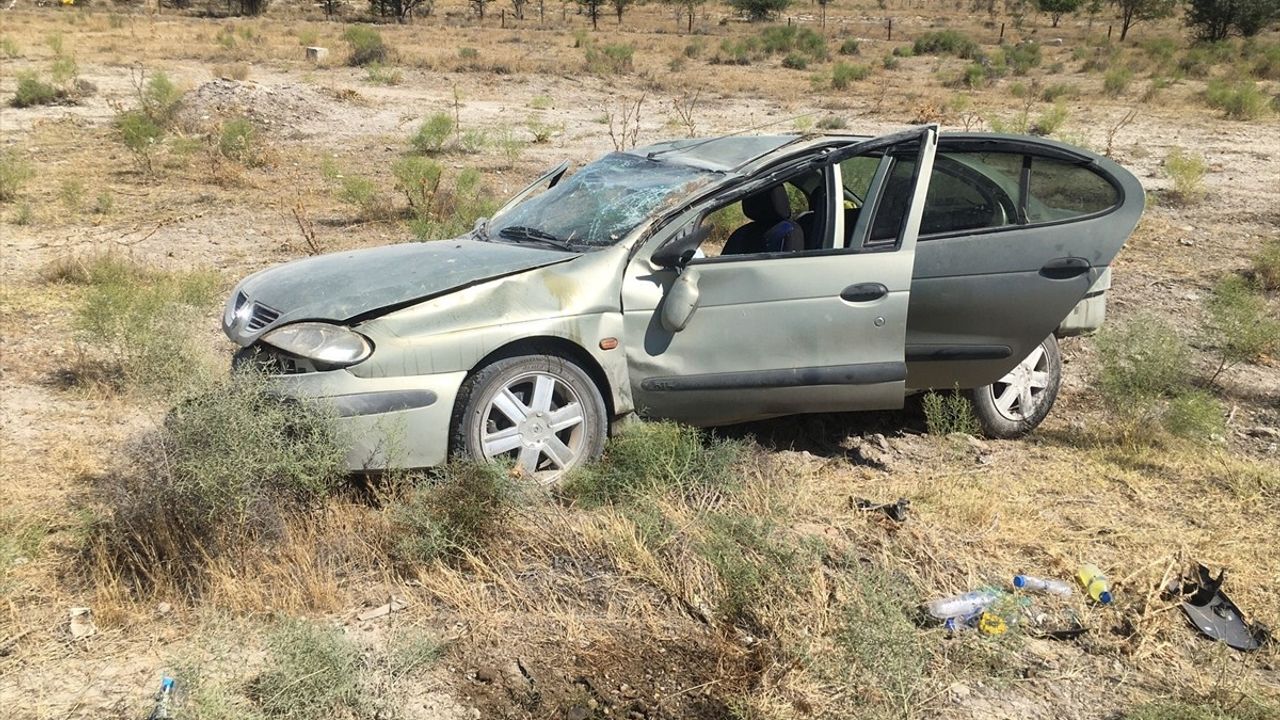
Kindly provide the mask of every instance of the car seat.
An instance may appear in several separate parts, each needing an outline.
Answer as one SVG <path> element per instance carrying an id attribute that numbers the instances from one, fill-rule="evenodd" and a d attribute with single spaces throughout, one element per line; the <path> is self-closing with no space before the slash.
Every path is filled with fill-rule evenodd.
<path id="1" fill-rule="evenodd" d="M 789 199 L 783 186 L 779 185 L 746 197 L 741 202 L 743 213 L 751 221 L 735 230 L 726 241 L 722 255 L 730 255 L 802 251 L 805 247 L 804 233 L 798 224 L 791 219 L 791 211 Z"/>

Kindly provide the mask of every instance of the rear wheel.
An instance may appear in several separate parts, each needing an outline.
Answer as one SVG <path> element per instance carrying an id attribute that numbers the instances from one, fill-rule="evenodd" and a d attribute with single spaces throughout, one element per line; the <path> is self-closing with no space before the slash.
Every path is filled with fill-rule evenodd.
<path id="1" fill-rule="evenodd" d="M 474 373 L 461 388 L 455 410 L 453 446 L 456 452 L 477 460 L 511 462 L 527 476 L 542 482 L 553 482 L 565 472 L 599 456 L 602 452 L 607 432 L 607 412 L 600 391 L 585 371 L 567 359 L 548 355 L 528 355 L 501 359 Z"/>
<path id="2" fill-rule="evenodd" d="M 978 421 L 987 437 L 1004 439 L 1022 436 L 1039 425 L 1050 411 L 1056 399 L 1061 381 L 1061 358 L 1056 338 L 1050 335 L 1006 375 L 996 382 L 970 391 L 970 395 Z"/>

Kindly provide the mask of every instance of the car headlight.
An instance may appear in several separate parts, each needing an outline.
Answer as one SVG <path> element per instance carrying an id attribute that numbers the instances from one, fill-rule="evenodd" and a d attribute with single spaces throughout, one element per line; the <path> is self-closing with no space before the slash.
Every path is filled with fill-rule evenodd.
<path id="1" fill-rule="evenodd" d="M 360 363 L 372 353 L 372 345 L 365 337 L 347 328 L 333 324 L 317 322 L 299 322 L 281 327 L 265 334 L 260 340 L 275 347 L 292 354 L 328 365 L 340 367 Z"/>

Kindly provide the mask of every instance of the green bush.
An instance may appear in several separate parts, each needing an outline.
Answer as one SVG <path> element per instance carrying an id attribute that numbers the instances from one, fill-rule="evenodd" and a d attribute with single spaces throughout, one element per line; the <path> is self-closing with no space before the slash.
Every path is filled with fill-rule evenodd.
<path id="1" fill-rule="evenodd" d="M 901 63 L 898 57 L 887 53 L 882 60 L 882 64 L 885 70 L 894 70 L 900 67 Z"/>
<path id="2" fill-rule="evenodd" d="M 949 392 L 945 393 L 929 392 L 922 398 L 922 405 L 929 434 L 939 436 L 945 436 L 955 433 L 976 435 L 981 432 L 969 399 L 961 392 Z"/>
<path id="3" fill-rule="evenodd" d="M 1033 41 L 1028 41 L 1005 47 L 1003 51 L 1006 63 L 1015 75 L 1026 75 L 1031 69 L 1040 65 L 1042 57 L 1041 48 L 1039 44 Z"/>
<path id="4" fill-rule="evenodd" d="M 16 149 L 7 149 L 0 152 L 0 202 L 9 202 L 15 199 L 22 188 L 31 178 L 34 174 L 31 164 L 21 157 Z"/>
<path id="5" fill-rule="evenodd" d="M 428 563 L 437 559 L 445 559 L 480 549 L 489 540 L 501 534 L 515 506 L 516 490 L 507 467 L 490 463 L 454 461 L 435 472 L 390 508 L 390 516 L 398 537 L 394 553 L 400 560 L 410 563 Z"/>
<path id="6" fill-rule="evenodd" d="M 847 122 L 843 117 L 832 115 L 828 115 L 820 119 L 816 124 L 817 128 L 823 130 L 836 130 L 845 129 L 849 126 Z"/>
<path id="7" fill-rule="evenodd" d="M 1202 155 L 1188 151 L 1180 147 L 1173 147 L 1167 154 L 1164 163 L 1165 170 L 1173 182 L 1171 197 L 1180 203 L 1187 204 L 1198 202 L 1204 195 L 1204 177 L 1208 168 Z"/>
<path id="8" fill-rule="evenodd" d="M 611 439 L 601 462 L 574 471 L 565 479 L 562 489 L 566 496 L 588 506 L 630 501 L 649 494 L 675 491 L 688 495 L 722 490 L 736 483 L 734 466 L 745 458 L 746 446 L 741 442 L 705 437 L 699 429 L 668 421 L 639 423 L 628 427 Z"/>
<path id="9" fill-rule="evenodd" d="M 713 60 L 713 64 L 740 65 L 749 65 L 755 60 L 759 59 L 762 55 L 758 39 L 753 37 L 734 39 L 727 38 L 721 41 L 719 52 Z"/>
<path id="10" fill-rule="evenodd" d="M 10 36 L 0 36 L 0 55 L 10 59 L 15 59 L 22 56 L 22 52 L 16 42 Z"/>
<path id="11" fill-rule="evenodd" d="M 855 39 L 851 38 L 843 41 L 840 46 L 838 52 L 842 55 L 855 55 L 860 54 L 860 47 L 859 42 Z"/>
<path id="12" fill-rule="evenodd" d="M 592 43 L 585 46 L 585 59 L 588 72 L 599 75 L 614 75 L 627 73 L 632 70 L 635 47 L 629 44 L 614 44 L 599 46 Z"/>
<path id="13" fill-rule="evenodd" d="M 219 133 L 217 149 L 222 157 L 249 167 L 257 167 L 263 165 L 265 160 L 258 129 L 248 118 L 232 118 L 222 123 Z"/>
<path id="14" fill-rule="evenodd" d="M 1046 102 L 1054 102 L 1060 99 L 1067 98 L 1073 98 L 1079 95 L 1079 90 L 1075 85 L 1063 83 L 1059 83 L 1045 87 L 1041 95 L 1041 99 Z"/>
<path id="15" fill-rule="evenodd" d="M 349 47 L 350 53 L 348 63 L 353 66 L 362 66 L 374 63 L 386 64 L 390 55 L 390 48 L 385 44 L 381 35 L 376 29 L 366 25 L 352 25 L 345 30 L 342 37 Z"/>
<path id="16" fill-rule="evenodd" d="M 453 134 L 455 129 L 453 117 L 447 113 L 437 112 L 429 116 L 419 127 L 410 139 L 410 143 L 416 151 L 422 154 L 438 154 L 444 149 L 446 143 Z"/>
<path id="17" fill-rule="evenodd" d="M 120 113 L 115 120 L 115 128 L 120 139 L 125 146 L 133 155 L 140 169 L 149 175 L 153 172 L 153 153 L 163 139 L 165 132 L 164 128 L 159 125 L 145 112 L 138 110 L 131 110 Z"/>
<path id="18" fill-rule="evenodd" d="M 414 216 L 409 225 L 416 238 L 423 241 L 453 238 L 470 231 L 478 218 L 490 215 L 497 209 L 497 203 L 485 186 L 480 172 L 473 168 L 465 168 L 455 175 L 450 186 L 437 190 L 431 199 L 431 204 L 420 208 L 414 208 Z"/>
<path id="19" fill-rule="evenodd" d="M 373 62 L 366 66 L 366 79 L 371 83 L 390 86 L 399 85 L 403 78 L 401 73 L 398 69 L 386 67 L 380 63 Z"/>
<path id="20" fill-rule="evenodd" d="M 837 62 L 833 65 L 832 74 L 832 87 L 838 90 L 843 90 L 848 88 L 852 82 L 864 80 L 871 75 L 871 68 L 865 65 Z"/>
<path id="21" fill-rule="evenodd" d="M 783 585 L 788 584 L 801 560 L 800 549 L 778 538 L 770 518 L 716 512 L 707 519 L 707 533 L 697 550 L 716 571 L 723 593 L 717 604 L 717 613 L 730 623 L 750 627 L 758 625 L 761 606 Z"/>
<path id="22" fill-rule="evenodd" d="M 1280 290 L 1280 235 L 1264 241 L 1263 245 L 1252 261 L 1252 273 L 1254 280 L 1261 290 L 1268 292 Z"/>
<path id="23" fill-rule="evenodd" d="M 1222 403 L 1206 391 L 1192 389 L 1170 400 L 1163 419 L 1163 425 L 1172 435 L 1194 440 L 1205 440 L 1215 436 L 1222 437 L 1225 431 L 1225 421 Z"/>
<path id="24" fill-rule="evenodd" d="M 1218 80 L 1209 81 L 1205 94 L 1205 98 L 1210 107 L 1223 111 L 1228 118 L 1242 120 L 1255 120 L 1265 115 L 1268 109 L 1268 99 L 1255 82 L 1245 80 L 1234 83 Z"/>
<path id="25" fill-rule="evenodd" d="M 784 57 L 781 63 L 782 67 L 795 70 L 805 70 L 808 66 L 808 59 L 803 55 L 799 53 L 792 53 Z"/>
<path id="26" fill-rule="evenodd" d="M 976 59 L 979 55 L 979 47 L 976 42 L 958 31 L 949 29 L 945 30 L 927 32 L 915 40 L 913 47 L 913 54 L 950 55 L 966 59 Z"/>
<path id="27" fill-rule="evenodd" d="M 476 61 L 479 57 L 479 53 L 477 49 L 472 47 L 463 47 L 459 49 L 458 54 L 460 59 L 468 61 Z"/>
<path id="28" fill-rule="evenodd" d="M 383 194 L 382 189 L 374 180 L 358 175 L 350 174 L 340 177 L 337 194 L 340 199 L 354 206 L 359 209 L 361 217 L 367 219 L 380 219 L 387 215 L 390 208 L 387 198 Z"/>
<path id="29" fill-rule="evenodd" d="M 432 207 L 440 185 L 442 167 L 437 163 L 429 159 L 410 155 L 398 161 L 393 165 L 392 171 L 396 181 L 396 189 L 404 193 L 411 209 L 424 210 Z"/>
<path id="30" fill-rule="evenodd" d="M 760 48 L 767 54 L 775 54 L 798 55 L 814 61 L 825 61 L 829 55 L 825 39 L 818 33 L 811 29 L 793 25 L 778 25 L 764 28 L 760 35 Z"/>
<path id="31" fill-rule="evenodd" d="M 727 0 L 730 7 L 752 21 L 766 20 L 776 16 L 790 6 L 791 0 Z"/>
<path id="32" fill-rule="evenodd" d="M 1102 399 L 1114 411 L 1127 415 L 1141 416 L 1147 414 L 1158 401 L 1180 395 L 1188 388 L 1192 375 L 1191 349 L 1166 321 L 1154 316 L 1142 316 L 1124 323 L 1107 325 L 1097 336 L 1099 359 L 1099 382 Z"/>
<path id="33" fill-rule="evenodd" d="M 208 578 L 204 573 L 209 561 L 255 551 L 282 537 L 287 520 L 314 509 L 345 478 L 345 444 L 336 429 L 332 412 L 318 403 L 285 401 L 272 394 L 263 377 L 243 371 L 188 398 L 172 409 L 163 425 L 137 440 L 128 450 L 127 461 L 102 484 L 106 511 L 92 531 L 92 555 L 112 577 L 121 578 L 136 590 L 164 588 L 190 595 L 199 594 Z"/>
<path id="34" fill-rule="evenodd" d="M 66 91 L 41 79 L 34 70 L 19 71 L 16 76 L 17 84 L 15 93 L 9 104 L 16 108 L 22 108 L 53 104 L 66 99 L 68 95 Z"/>
<path id="35" fill-rule="evenodd" d="M 1227 369 L 1239 364 L 1254 361 L 1280 349 L 1280 321 L 1270 309 L 1267 299 L 1239 276 L 1231 275 L 1219 282 L 1206 302 L 1207 316 L 1204 329 L 1206 343 L 1217 352 L 1219 363 L 1211 381 Z"/>
<path id="36" fill-rule="evenodd" d="M 866 683 L 877 688 L 876 701 L 887 711 L 884 716 L 896 715 L 896 709 L 912 706 L 926 681 L 930 653 L 921 634 L 913 621 L 914 609 L 909 598 L 919 597 L 919 592 L 906 581 L 872 564 L 853 562 L 850 570 L 854 579 L 854 591 L 847 594 L 839 611 L 835 654 L 832 673 L 838 686 Z"/>
<path id="37" fill-rule="evenodd" d="M 1280 80 L 1280 43 L 1275 43 L 1266 48 L 1255 61 L 1252 72 L 1255 77 L 1266 80 Z"/>
<path id="38" fill-rule="evenodd" d="M 1127 68 L 1123 67 L 1115 67 L 1105 71 L 1103 89 L 1105 94 L 1112 97 L 1116 97 L 1124 93 L 1128 88 L 1133 78 L 1133 72 Z"/>
<path id="39" fill-rule="evenodd" d="M 87 287 L 77 314 L 77 325 L 81 340 L 92 364 L 85 367 L 85 379 L 98 379 L 115 388 L 164 395 L 199 384 L 208 368 L 199 361 L 209 355 L 200 346 L 195 328 L 217 290 L 217 277 L 210 273 L 163 273 L 113 255 L 104 255 L 83 260 L 83 271 L 54 278 L 84 283 Z"/>
<path id="40" fill-rule="evenodd" d="M 181 107 L 184 93 L 163 71 L 155 71 L 143 86 L 140 97 L 139 108 L 155 124 L 162 128 L 167 129 L 172 126 Z"/>
<path id="41" fill-rule="evenodd" d="M 293 720 L 322 720 L 333 717 L 336 711 L 357 709 L 362 703 L 359 680 L 362 663 L 359 648 L 338 629 L 298 620 L 288 620 L 269 636 L 266 642 L 267 656 L 263 671 L 251 685 L 259 706 L 268 718 L 289 718 Z"/>

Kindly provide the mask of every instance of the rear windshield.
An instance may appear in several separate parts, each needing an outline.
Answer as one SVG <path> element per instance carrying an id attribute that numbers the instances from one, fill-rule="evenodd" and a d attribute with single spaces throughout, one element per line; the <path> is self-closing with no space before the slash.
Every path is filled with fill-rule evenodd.
<path id="1" fill-rule="evenodd" d="M 628 154 L 614 152 L 589 165 L 549 190 L 526 200 L 495 219 L 487 228 L 489 237 L 518 242 L 521 235 L 529 235 L 525 228 L 532 229 L 574 246 L 586 249 L 613 245 L 666 206 L 678 201 L 697 188 L 711 182 L 718 174 L 709 171 Z"/>

